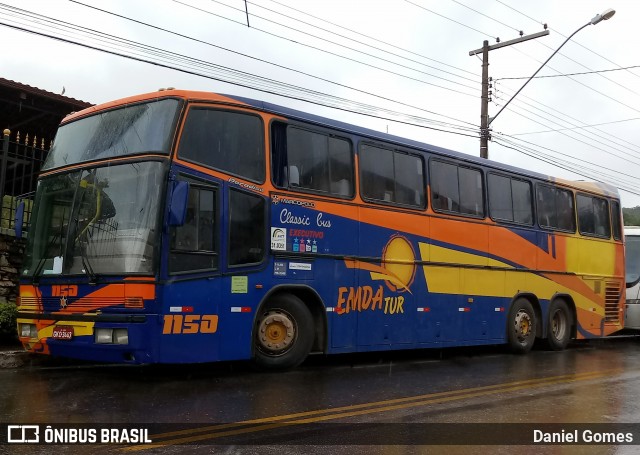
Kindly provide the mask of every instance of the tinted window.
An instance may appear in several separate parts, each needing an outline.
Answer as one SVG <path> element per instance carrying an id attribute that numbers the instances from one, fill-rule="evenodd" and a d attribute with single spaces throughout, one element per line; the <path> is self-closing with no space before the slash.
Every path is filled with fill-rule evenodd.
<path id="1" fill-rule="evenodd" d="M 491 217 L 498 220 L 502 220 L 525 224 L 532 224 L 531 186 L 529 182 L 519 180 L 508 177 L 490 174 L 488 178 L 488 183 L 489 201 Z"/>
<path id="2" fill-rule="evenodd" d="M 425 197 L 424 193 L 425 183 L 422 158 L 402 152 L 363 144 L 360 154 L 363 196 L 369 199 L 419 207 L 424 207 Z"/>
<path id="3" fill-rule="evenodd" d="M 537 191 L 538 222 L 541 226 L 556 229 L 575 232 L 575 218 L 573 196 L 570 191 L 545 185 L 538 185 Z"/>
<path id="4" fill-rule="evenodd" d="M 264 182 L 265 164 L 263 144 L 263 132 L 261 119 L 256 116 L 234 112 L 223 111 L 197 107 L 190 109 L 187 118 L 180 141 L 179 152 L 180 158 L 194 162 L 257 182 Z"/>
<path id="5" fill-rule="evenodd" d="M 578 194 L 576 197 L 577 206 L 579 231 L 583 234 L 605 237 L 610 237 L 609 213 L 608 204 L 605 199 Z"/>
<path id="6" fill-rule="evenodd" d="M 262 197 L 232 189 L 230 193 L 229 214 L 229 265 L 233 266 L 258 263 L 262 261 L 265 253 L 266 211 L 265 201 Z"/>
<path id="7" fill-rule="evenodd" d="M 185 223 L 181 226 L 172 228 L 171 237 L 170 272 L 177 272 L 217 269 L 218 264 L 218 250 L 216 242 L 217 235 L 216 220 L 216 190 L 209 188 L 203 188 L 192 185 L 189 191 Z"/>
<path id="8" fill-rule="evenodd" d="M 288 127 L 281 123 L 274 123 L 272 129 L 272 170 L 274 182 L 277 186 L 293 189 L 300 188 L 343 197 L 352 197 L 354 189 L 353 179 L 353 158 L 351 144 L 348 140 L 330 136 L 326 134 L 302 129 L 295 127 Z"/>
<path id="9" fill-rule="evenodd" d="M 640 236 L 635 236 L 625 235 L 625 261 L 626 283 L 630 284 L 640 280 Z"/>
<path id="10" fill-rule="evenodd" d="M 394 198 L 394 189 L 393 152 L 392 150 L 363 145 L 360 152 L 360 161 L 362 184 L 362 192 L 364 197 L 380 201 L 393 202 Z"/>
<path id="11" fill-rule="evenodd" d="M 619 202 L 615 201 L 611 201 L 611 211 L 613 232 L 613 236 L 615 240 L 619 240 L 622 238 L 621 221 L 620 206 Z"/>
<path id="12" fill-rule="evenodd" d="M 446 211 L 482 217 L 484 213 L 484 195 L 481 172 L 479 170 L 458 166 L 454 164 L 437 161 L 433 161 L 431 165 L 431 186 L 433 202 L 433 206 L 436 211 Z"/>

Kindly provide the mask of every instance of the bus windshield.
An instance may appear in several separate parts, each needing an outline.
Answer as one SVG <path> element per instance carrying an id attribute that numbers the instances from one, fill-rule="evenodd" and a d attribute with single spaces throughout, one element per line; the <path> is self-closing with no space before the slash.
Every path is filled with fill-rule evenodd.
<path id="1" fill-rule="evenodd" d="M 158 101 L 136 104 L 95 114 L 61 126 L 57 133 L 52 147 L 42 168 L 44 171 L 71 164 L 86 162 L 98 159 L 111 158 L 134 154 L 151 153 L 169 154 L 172 139 L 180 103 L 178 99 L 166 99 Z"/>
<path id="2" fill-rule="evenodd" d="M 23 276 L 58 275 L 74 275 L 83 274 L 93 278 L 98 274 L 149 274 L 153 272 L 154 247 L 158 242 L 158 223 L 160 190 L 163 186 L 165 170 L 162 162 L 137 162 L 125 164 L 87 168 L 46 177 L 39 182 L 35 200 L 37 210 L 32 219 L 32 226 L 29 232 Z"/>
<path id="3" fill-rule="evenodd" d="M 640 280 L 640 236 L 631 236 L 627 235 L 625 240 L 626 240 L 625 260 L 626 280 L 627 285 L 632 284 Z"/>

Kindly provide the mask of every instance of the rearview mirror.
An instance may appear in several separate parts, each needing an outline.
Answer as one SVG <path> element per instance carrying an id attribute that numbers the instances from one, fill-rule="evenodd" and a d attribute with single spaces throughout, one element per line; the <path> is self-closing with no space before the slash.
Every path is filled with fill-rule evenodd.
<path id="1" fill-rule="evenodd" d="M 24 217 L 25 204 L 24 199 L 18 203 L 16 208 L 15 217 L 15 221 L 14 225 L 15 233 L 17 238 L 22 238 L 23 231 L 22 233 Z"/>
<path id="2" fill-rule="evenodd" d="M 172 187 L 169 211 L 169 218 L 168 222 L 169 226 L 180 226 L 185 223 L 189 190 L 189 183 L 184 181 L 174 181 Z"/>

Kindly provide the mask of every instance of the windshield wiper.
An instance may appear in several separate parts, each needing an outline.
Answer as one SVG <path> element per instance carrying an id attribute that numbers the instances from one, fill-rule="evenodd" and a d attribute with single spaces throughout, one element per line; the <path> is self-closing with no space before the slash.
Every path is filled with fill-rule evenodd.
<path id="1" fill-rule="evenodd" d="M 80 245 L 80 251 L 82 262 L 83 267 L 85 272 L 89 278 L 89 284 L 96 284 L 97 276 L 94 272 L 92 267 L 88 256 L 83 245 Z"/>

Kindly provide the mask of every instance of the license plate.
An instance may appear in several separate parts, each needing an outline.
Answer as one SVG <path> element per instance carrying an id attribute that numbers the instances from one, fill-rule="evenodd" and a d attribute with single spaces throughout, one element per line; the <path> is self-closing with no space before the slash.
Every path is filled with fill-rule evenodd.
<path id="1" fill-rule="evenodd" d="M 73 327 L 69 326 L 55 326 L 52 335 L 52 339 L 65 340 L 71 340 L 74 334 Z"/>

